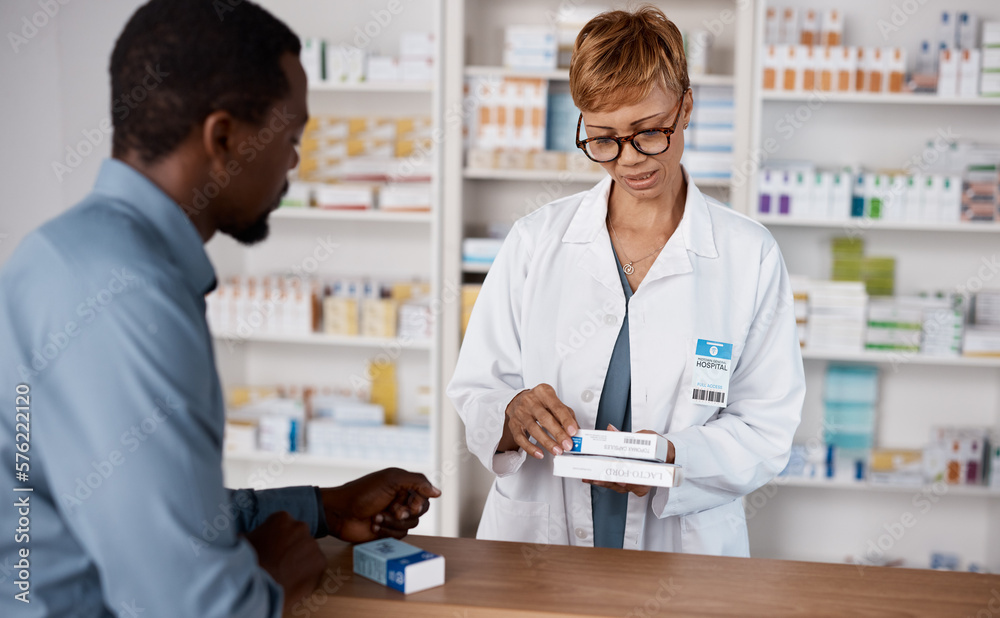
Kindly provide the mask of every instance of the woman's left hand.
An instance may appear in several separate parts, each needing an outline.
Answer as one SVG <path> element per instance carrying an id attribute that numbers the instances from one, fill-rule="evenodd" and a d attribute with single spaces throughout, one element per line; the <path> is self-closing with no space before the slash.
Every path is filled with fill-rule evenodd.
<path id="1" fill-rule="evenodd" d="M 633 493 L 639 497 L 645 497 L 653 487 L 649 486 L 591 480 L 585 480 L 583 482 L 599 487 L 610 489 L 621 494 Z M 673 463 L 675 458 L 675 451 L 672 443 L 668 441 L 668 453 L 665 463 Z M 651 430 L 642 430 L 636 433 L 642 433 L 660 435 Z M 615 427 L 609 424 L 608 431 L 618 431 Z"/>
<path id="2" fill-rule="evenodd" d="M 621 494 L 633 493 L 639 497 L 645 497 L 653 487 L 648 486 L 636 485 L 621 483 L 616 483 L 592 480 L 584 480 L 583 482 L 599 487 L 610 489 Z"/>

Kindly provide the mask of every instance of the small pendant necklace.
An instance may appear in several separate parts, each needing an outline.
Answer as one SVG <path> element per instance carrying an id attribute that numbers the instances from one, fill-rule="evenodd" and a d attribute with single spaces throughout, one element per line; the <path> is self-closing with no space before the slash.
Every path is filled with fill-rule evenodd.
<path id="1" fill-rule="evenodd" d="M 664 248 L 666 243 L 656 250 L 641 258 L 634 260 L 630 260 L 624 251 L 623 245 L 618 236 L 610 219 L 610 215 L 608 213 L 607 218 L 608 224 L 621 250 L 622 254 L 628 262 L 622 265 L 623 271 L 629 276 L 635 273 L 634 263 L 643 261 L 656 254 Z"/>

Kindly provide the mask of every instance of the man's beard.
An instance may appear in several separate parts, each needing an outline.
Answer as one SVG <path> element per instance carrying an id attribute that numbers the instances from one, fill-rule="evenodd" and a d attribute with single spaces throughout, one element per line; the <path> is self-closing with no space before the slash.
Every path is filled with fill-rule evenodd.
<path id="1" fill-rule="evenodd" d="M 222 231 L 229 235 L 240 243 L 249 246 L 257 243 L 267 238 L 269 231 L 269 226 L 268 219 L 273 209 L 270 209 L 248 227 L 237 230 L 229 229 L 223 229 Z M 281 192 L 274 205 L 275 208 L 279 206 L 281 201 L 286 194 L 289 188 L 289 183 L 286 179 Z"/>
<path id="2" fill-rule="evenodd" d="M 250 246 L 266 239 L 269 233 L 269 224 L 268 219 L 271 212 L 266 212 L 253 223 L 245 228 L 235 230 L 231 229 L 224 229 L 222 231 L 244 245 Z"/>

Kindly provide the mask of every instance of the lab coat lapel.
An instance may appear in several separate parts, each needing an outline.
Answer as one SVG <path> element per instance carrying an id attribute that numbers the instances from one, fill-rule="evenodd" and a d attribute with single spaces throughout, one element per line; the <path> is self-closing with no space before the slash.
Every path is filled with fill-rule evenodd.
<path id="1" fill-rule="evenodd" d="M 582 254 L 577 264 L 578 268 L 582 269 L 603 286 L 624 299 L 622 284 L 614 260 L 614 252 L 606 228 L 607 203 L 610 192 L 612 178 L 608 177 L 596 185 L 584 198 L 580 204 L 562 239 L 563 243 L 582 244 Z"/>
<path id="2" fill-rule="evenodd" d="M 714 239 L 711 216 L 704 196 L 688 176 L 688 187 L 684 213 L 678 227 L 656 259 L 643 281 L 642 285 L 670 276 L 693 272 L 691 253 L 708 258 L 718 258 L 718 253 Z"/>

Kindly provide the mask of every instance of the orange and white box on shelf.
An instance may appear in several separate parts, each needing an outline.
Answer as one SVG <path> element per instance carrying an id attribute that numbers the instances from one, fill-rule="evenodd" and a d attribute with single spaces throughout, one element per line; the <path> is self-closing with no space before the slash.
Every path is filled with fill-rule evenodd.
<path id="1" fill-rule="evenodd" d="M 822 55 L 819 48 L 810 45 L 801 47 L 800 50 L 803 54 L 802 61 L 802 89 L 806 91 L 811 91 L 819 89 L 818 74 L 820 68 Z"/>
<path id="2" fill-rule="evenodd" d="M 799 41 L 801 44 L 811 46 L 820 44 L 821 29 L 820 26 L 820 12 L 814 9 L 804 9 L 802 17 L 802 21 Z"/>
<path id="3" fill-rule="evenodd" d="M 488 100 L 484 99 L 478 109 L 476 129 L 471 141 L 476 147 L 486 150 L 494 150 L 500 147 L 503 141 L 501 133 L 506 120 L 506 109 L 496 104 L 495 99 Z"/>
<path id="4" fill-rule="evenodd" d="M 851 92 L 854 90 L 855 78 L 857 71 L 857 52 L 855 47 L 850 46 L 835 48 L 836 78 L 834 90 L 838 92 Z"/>
<path id="5" fill-rule="evenodd" d="M 781 21 L 778 8 L 773 6 L 766 7 L 764 32 L 765 34 L 765 45 L 770 46 L 781 44 Z"/>
<path id="6" fill-rule="evenodd" d="M 781 8 L 780 27 L 781 37 L 780 42 L 784 44 L 792 45 L 799 44 L 801 37 L 800 32 L 799 13 L 797 9 L 793 7 L 785 7 Z"/>
<path id="7" fill-rule="evenodd" d="M 835 48 L 829 47 L 823 47 L 818 50 L 818 68 L 817 89 L 821 91 L 828 92 L 835 90 L 837 78 L 837 61 L 835 53 Z"/>
<path id="8" fill-rule="evenodd" d="M 762 86 L 764 90 L 777 90 L 781 75 L 783 46 L 775 44 L 770 44 L 765 46 L 762 62 Z"/>
<path id="9" fill-rule="evenodd" d="M 868 73 L 869 67 L 868 55 L 871 48 L 861 47 L 855 49 L 855 62 L 854 66 L 855 70 L 854 90 L 861 92 L 869 91 L 869 77 Z"/>
<path id="10" fill-rule="evenodd" d="M 820 40 L 820 44 L 827 46 L 842 46 L 844 25 L 842 10 L 835 9 L 828 9 L 823 13 Z"/>
<path id="11" fill-rule="evenodd" d="M 887 79 L 886 74 L 887 65 L 884 52 L 882 48 L 873 47 L 866 50 L 865 57 L 865 86 L 864 90 L 871 93 L 882 93 L 886 92 Z"/>
<path id="12" fill-rule="evenodd" d="M 907 58 L 905 50 L 897 47 L 898 48 L 887 48 L 883 49 L 883 56 L 885 60 L 887 81 L 886 86 L 886 91 L 890 93 L 900 93 L 904 92 L 906 76 Z"/>
<path id="13" fill-rule="evenodd" d="M 505 147 L 513 150 L 534 151 L 545 149 L 545 124 L 548 88 L 546 79 L 507 79 L 501 89 L 508 109 Z"/>
<path id="14" fill-rule="evenodd" d="M 785 57 L 782 66 L 782 72 L 781 89 L 785 91 L 798 91 L 802 90 L 806 53 L 806 46 L 796 45 L 789 45 L 785 47 Z"/>

